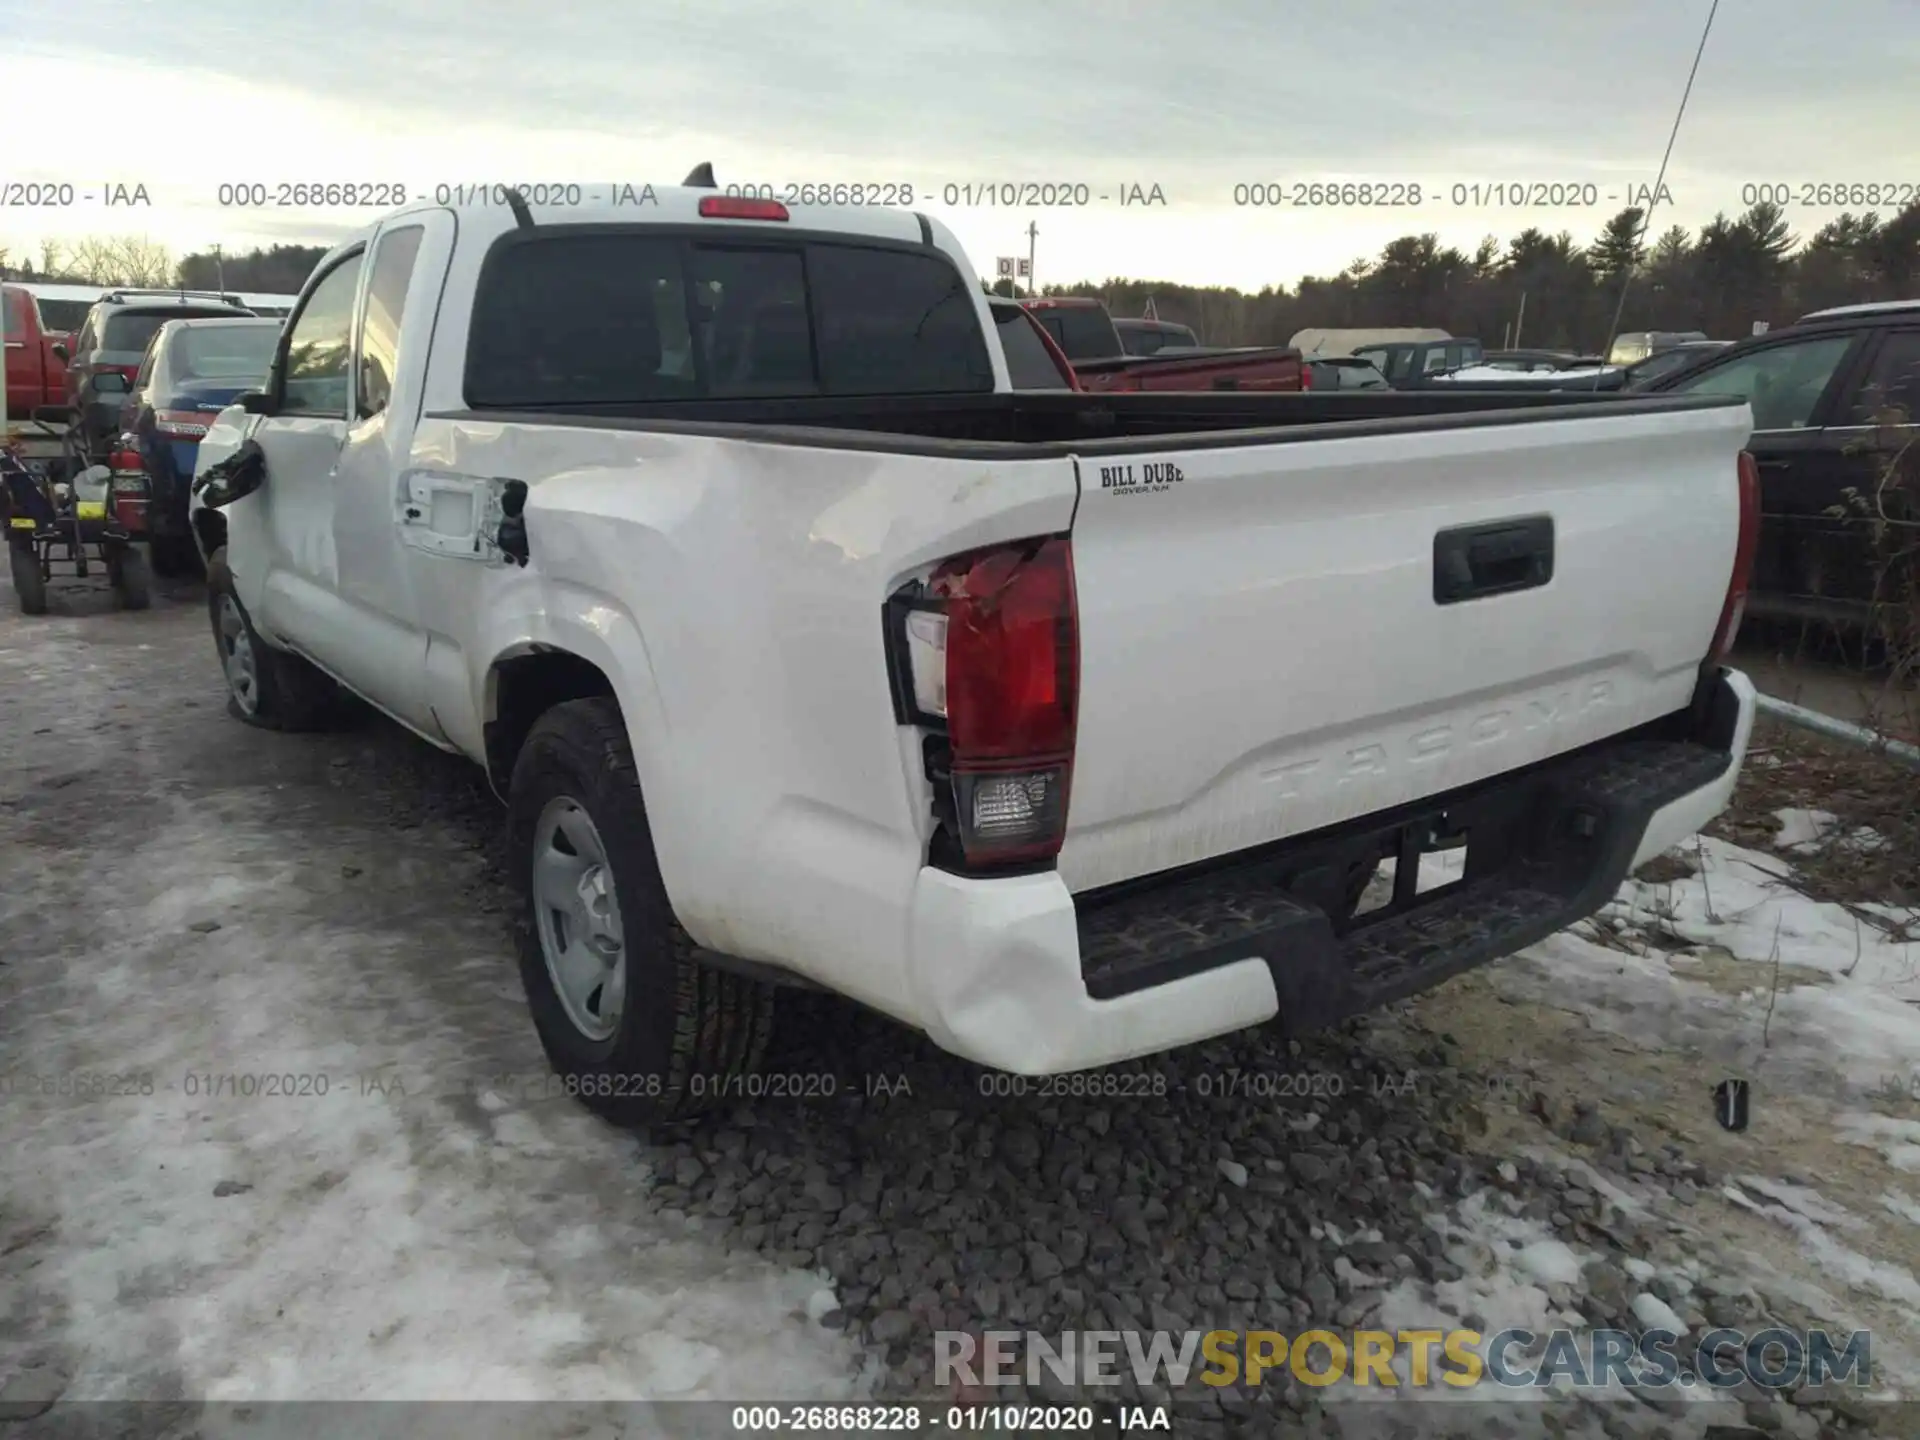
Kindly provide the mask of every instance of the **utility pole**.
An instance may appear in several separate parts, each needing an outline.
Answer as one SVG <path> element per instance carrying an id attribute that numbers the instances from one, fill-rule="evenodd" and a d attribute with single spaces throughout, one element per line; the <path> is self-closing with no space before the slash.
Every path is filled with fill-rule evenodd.
<path id="1" fill-rule="evenodd" d="M 221 245 L 216 244 L 212 247 L 216 265 L 217 282 L 216 289 L 221 293 L 225 293 L 223 258 Z"/>
<path id="2" fill-rule="evenodd" d="M 1034 261 L 1037 233 L 1037 221 L 1032 221 L 1028 227 L 1029 249 L 1028 296 L 1033 296 L 1037 294 L 1035 286 Z"/>

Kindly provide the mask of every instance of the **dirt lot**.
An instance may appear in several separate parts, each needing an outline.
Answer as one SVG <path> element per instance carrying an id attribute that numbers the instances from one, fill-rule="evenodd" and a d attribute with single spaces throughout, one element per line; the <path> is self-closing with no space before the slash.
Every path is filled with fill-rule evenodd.
<path id="1" fill-rule="evenodd" d="M 1857 1030 L 1836 1055 L 1837 1021 L 1914 1004 L 1896 973 L 1821 964 L 1820 931 L 1784 967 L 1755 961 L 1721 907 L 1754 881 L 1731 850 L 1680 861 L 1626 910 L 1366 1023 L 1296 1046 L 1255 1031 L 1114 1073 L 1127 1083 L 1024 1094 L 883 1021 L 826 998 L 797 996 L 782 1012 L 777 1070 L 835 1077 L 830 1099 L 752 1104 L 658 1135 L 619 1133 L 550 1091 L 506 943 L 504 894 L 490 862 L 497 812 L 476 771 L 369 717 L 335 735 L 280 738 L 229 719 L 198 593 L 188 588 L 141 614 L 113 613 L 103 595 L 62 597 L 53 616 L 24 621 L 0 589 L 0 946 L 0 1433 L 86 1434 L 83 1401 L 146 1400 L 130 1435 L 193 1434 L 208 1401 L 375 1398 L 611 1401 L 928 1395 L 935 1331 L 1622 1324 L 1871 1327 L 1881 1399 L 1919 1384 L 1920 1118 L 1894 1049 L 1910 1032 Z M 1915 1417 L 1865 1395 L 1743 1389 L 1714 1403 L 1674 1392 L 1386 1406 L 1282 1381 L 1260 1389 L 1172 1395 L 1185 1434 L 1703 1435 L 1713 1423 L 1792 1433 L 1909 1433 Z M 1892 778 L 1860 775 L 1770 732 L 1765 764 L 1720 834 L 1750 846 L 1776 840 L 1781 806 L 1830 810 L 1900 841 L 1870 865 L 1807 856 L 1822 897 L 1864 906 L 1910 884 L 1914 852 Z M 1754 1124 L 1737 1134 L 1714 1123 L 1711 1087 L 1731 1074 L 1754 1083 Z M 1722 888 L 1695 916 L 1690 865 Z M 580 1433 L 545 1417 L 518 1433 Z"/>

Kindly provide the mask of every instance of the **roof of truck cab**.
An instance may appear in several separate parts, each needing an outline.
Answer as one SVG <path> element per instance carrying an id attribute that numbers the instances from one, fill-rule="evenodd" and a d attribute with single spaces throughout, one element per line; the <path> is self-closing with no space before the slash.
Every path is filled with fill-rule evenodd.
<path id="1" fill-rule="evenodd" d="M 581 205 L 527 205 L 534 229 L 611 225 L 707 225 L 838 234 L 918 244 L 927 230 L 917 212 L 886 207 L 813 205 L 788 207 L 789 221 L 704 217 L 699 214 L 700 201 L 711 198 L 750 199 L 757 197 L 728 195 L 724 189 L 650 185 L 637 181 L 628 186 L 610 187 L 604 196 L 594 187 Z M 354 233 L 337 248 L 344 249 L 370 238 L 381 224 L 389 224 L 407 215 L 444 210 L 458 215 L 463 246 L 476 238 L 486 243 L 520 227 L 509 206 L 489 201 L 441 204 L 417 203 L 395 211 Z M 928 222 L 936 234 L 946 233 L 937 220 Z"/>

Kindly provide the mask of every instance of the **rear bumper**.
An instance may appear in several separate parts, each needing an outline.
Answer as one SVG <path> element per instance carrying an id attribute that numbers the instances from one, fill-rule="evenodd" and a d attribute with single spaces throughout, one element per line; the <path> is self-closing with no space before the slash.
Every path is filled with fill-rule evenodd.
<path id="1" fill-rule="evenodd" d="M 980 881 L 925 868 L 916 881 L 910 921 L 910 975 L 919 1022 L 937 1044 L 978 1063 L 1025 1075 L 1058 1073 L 1144 1056 L 1277 1018 L 1289 1032 L 1309 1031 L 1408 996 L 1534 942 L 1601 908 L 1632 869 L 1690 836 L 1727 806 L 1745 753 L 1754 715 L 1755 689 L 1743 674 L 1722 669 L 1704 681 L 1694 708 L 1654 727 L 1395 813 L 1076 899 L 1056 873 Z M 1458 881 L 1423 895 L 1406 886 L 1390 906 L 1353 922 L 1338 918 L 1345 875 L 1369 855 L 1399 853 L 1401 873 L 1418 874 L 1418 853 L 1437 827 L 1468 834 Z"/>

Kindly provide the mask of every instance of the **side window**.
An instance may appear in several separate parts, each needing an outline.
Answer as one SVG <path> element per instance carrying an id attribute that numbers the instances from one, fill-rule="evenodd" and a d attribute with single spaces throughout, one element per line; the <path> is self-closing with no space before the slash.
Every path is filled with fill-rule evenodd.
<path id="1" fill-rule="evenodd" d="M 1459 352 L 1447 347 L 1434 347 L 1425 352 L 1422 362 L 1422 374 L 1432 374 L 1445 370 L 1453 363 L 1451 357 Z"/>
<path id="2" fill-rule="evenodd" d="M 1920 329 L 1890 332 L 1885 338 L 1865 384 L 1853 403 L 1846 423 L 1865 425 L 1887 423 L 1908 425 L 1920 424 Z"/>
<path id="3" fill-rule="evenodd" d="M 9 290 L 0 295 L 0 311 L 4 312 L 3 333 L 8 340 L 25 334 L 24 301 L 28 292 Z"/>
<path id="4" fill-rule="evenodd" d="M 92 313 L 90 311 L 87 319 L 84 323 L 74 345 L 74 354 L 76 358 L 90 352 L 94 349 L 95 326 Z"/>
<path id="5" fill-rule="evenodd" d="M 390 400 L 397 359 L 401 321 L 418 251 L 424 235 L 424 226 L 412 225 L 385 232 L 377 239 L 362 317 L 358 380 L 358 418 L 367 418 L 383 412 Z"/>
<path id="6" fill-rule="evenodd" d="M 1677 393 L 1737 395 L 1749 400 L 1756 430 L 1782 430 L 1806 427 L 1832 376 L 1855 341 L 1850 334 L 1777 345 L 1745 355 L 1680 381 L 1674 388 Z"/>
<path id="7" fill-rule="evenodd" d="M 144 390 L 150 385 L 161 347 L 163 331 L 156 333 L 148 345 L 132 385 L 133 390 Z"/>
<path id="8" fill-rule="evenodd" d="M 354 255 L 337 266 L 316 286 L 293 322 L 287 345 L 279 407 L 281 413 L 345 419 L 348 413 L 351 327 L 354 301 L 364 256 Z"/>

